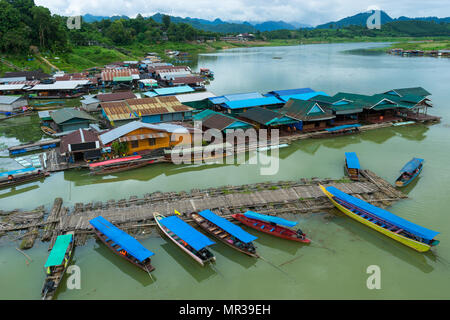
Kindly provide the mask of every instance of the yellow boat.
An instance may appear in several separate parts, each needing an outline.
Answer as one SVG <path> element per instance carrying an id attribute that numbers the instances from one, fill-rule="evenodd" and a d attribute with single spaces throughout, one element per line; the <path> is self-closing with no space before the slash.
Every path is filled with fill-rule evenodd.
<path id="1" fill-rule="evenodd" d="M 437 245 L 439 241 L 433 239 L 439 232 L 422 227 L 395 215 L 385 210 L 372 205 L 362 200 L 349 195 L 334 187 L 326 187 L 319 185 L 322 191 L 338 209 L 348 216 L 365 225 L 403 244 L 420 252 L 426 252 L 433 246 Z"/>

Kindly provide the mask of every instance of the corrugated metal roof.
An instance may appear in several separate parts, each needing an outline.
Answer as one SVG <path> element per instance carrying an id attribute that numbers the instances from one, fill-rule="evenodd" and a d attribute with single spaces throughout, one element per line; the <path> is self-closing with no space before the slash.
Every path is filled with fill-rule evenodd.
<path id="1" fill-rule="evenodd" d="M 280 99 L 286 102 L 291 98 L 303 100 L 308 100 L 316 96 L 328 96 L 325 92 L 319 91 L 315 92 L 311 92 L 296 94 L 289 95 L 285 95 L 279 96 Z"/>
<path id="2" fill-rule="evenodd" d="M 6 96 L 0 95 L 0 104 L 11 104 L 15 102 L 21 98 L 23 98 L 20 96 L 10 96 L 12 95 Z"/>
<path id="3" fill-rule="evenodd" d="M 294 99 L 290 99 L 285 105 L 284 107 L 279 110 L 279 112 L 284 114 L 295 119 L 303 121 L 311 121 L 326 120 L 331 119 L 336 117 L 330 111 L 326 109 L 321 107 L 317 102 L 313 101 L 309 101 Z M 321 111 L 318 112 L 311 112 L 315 108 Z"/>
<path id="4" fill-rule="evenodd" d="M 155 89 L 153 91 L 155 92 L 159 95 L 171 95 L 175 94 L 180 93 L 194 92 L 195 91 L 192 87 L 188 86 L 177 86 L 175 87 L 171 87 Z"/>
<path id="5" fill-rule="evenodd" d="M 231 109 L 237 109 L 251 107 L 270 105 L 278 104 L 282 104 L 284 102 L 273 96 L 271 97 L 266 97 L 254 99 L 238 100 L 232 101 L 228 101 L 224 103 L 224 106 Z"/>
<path id="6" fill-rule="evenodd" d="M 5 85 L 0 85 L 0 91 L 4 91 L 19 90 L 23 89 L 26 85 L 24 84 L 3 84 Z"/>
<path id="7" fill-rule="evenodd" d="M 125 101 L 122 101 L 118 102 L 105 102 L 100 104 L 109 121 L 126 120 L 131 119 L 135 119 L 138 117 L 131 110 L 128 106 L 128 105 Z"/>
<path id="8" fill-rule="evenodd" d="M 211 92 L 205 91 L 206 92 L 201 92 L 185 94 L 176 95 L 176 99 L 177 98 L 179 102 L 183 103 L 187 102 L 200 101 L 208 98 L 215 97 L 215 94 Z"/>
<path id="9" fill-rule="evenodd" d="M 99 94 L 95 97 L 102 102 L 106 102 L 117 101 L 123 100 L 136 98 L 135 94 L 133 92 L 129 91 L 127 91 L 123 92 L 109 93 L 103 94 Z"/>
<path id="10" fill-rule="evenodd" d="M 143 116 L 147 115 L 158 114 L 162 114 L 176 112 L 189 111 L 194 110 L 187 106 L 183 105 L 173 96 L 168 96 L 166 97 L 158 97 L 135 99 L 130 99 L 126 101 L 129 106 L 131 110 Z"/>
<path id="11" fill-rule="evenodd" d="M 52 84 L 39 84 L 28 90 L 34 91 L 39 90 L 72 90 L 78 88 L 79 86 L 83 86 L 89 84 L 90 80 L 73 80 L 69 81 L 57 81 Z"/>
<path id="12" fill-rule="evenodd" d="M 26 77 L 10 77 L 8 78 L 0 78 L 0 83 L 8 83 L 18 81 L 26 81 Z"/>
<path id="13" fill-rule="evenodd" d="M 50 115 L 53 120 L 58 124 L 62 123 L 74 118 L 78 118 L 88 120 L 95 120 L 94 118 L 85 112 L 80 110 L 68 108 L 65 108 L 53 111 Z"/>

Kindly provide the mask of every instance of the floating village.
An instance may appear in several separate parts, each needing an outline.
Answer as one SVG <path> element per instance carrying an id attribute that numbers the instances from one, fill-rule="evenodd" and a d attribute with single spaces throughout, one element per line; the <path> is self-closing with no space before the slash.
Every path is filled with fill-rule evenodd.
<path id="1" fill-rule="evenodd" d="M 346 92 L 329 93 L 309 88 L 276 88 L 269 92 L 243 92 L 218 96 L 205 88 L 209 81 L 214 81 L 214 72 L 204 67 L 195 72 L 190 67 L 163 62 L 157 54 L 149 53 L 142 61 L 123 61 L 73 74 L 58 72 L 51 75 L 38 71 L 7 72 L 0 80 L 0 121 L 16 117 L 26 117 L 38 113 L 41 129 L 48 138 L 7 148 L 9 153 L 21 168 L 0 173 L 0 188 L 7 188 L 46 178 L 55 172 L 76 169 L 94 175 L 112 174 L 160 163 L 173 163 L 173 150 L 179 148 L 193 160 L 206 161 L 233 156 L 239 153 L 269 151 L 287 146 L 294 140 L 338 137 L 386 127 L 438 123 L 440 118 L 429 114 L 428 109 L 432 108 L 431 93 L 422 87 L 392 88 L 373 94 Z M 153 270 L 152 259 L 159 259 L 149 248 L 145 248 L 134 236 L 156 228 L 167 239 L 201 266 L 219 263 L 209 247 L 220 241 L 252 259 L 260 258 L 255 241 L 261 232 L 306 246 L 314 239 L 314 234 L 305 234 L 295 221 L 282 218 L 282 214 L 327 211 L 336 208 L 349 217 L 389 238 L 419 252 L 426 252 L 439 243 L 435 238 L 439 233 L 404 219 L 384 209 L 397 201 L 408 197 L 401 189 L 420 175 L 425 159 L 414 158 L 405 164 L 393 185 L 366 168 L 355 153 L 350 150 L 342 155 L 342 164 L 347 175 L 347 179 L 303 179 L 179 192 L 158 192 L 103 202 L 77 203 L 71 208 L 64 206 L 63 199 L 56 198 L 49 212 L 42 205 L 33 210 L 0 211 L 0 237 L 9 234 L 22 241 L 19 251 L 26 256 L 25 250 L 31 248 L 37 239 L 49 243 L 49 256 L 43 268 L 45 279 L 41 294 L 43 299 L 53 299 L 71 260 L 75 247 L 84 245 L 89 237 L 94 236 L 114 253 L 150 275 Z M 264 148 L 249 140 L 220 143 L 205 140 L 202 134 L 211 128 L 225 137 L 229 132 L 268 129 L 278 129 L 277 140 L 270 136 Z M 187 58 L 181 53 L 173 51 L 181 63 Z M 79 101 L 75 106 L 67 107 L 70 100 Z"/>

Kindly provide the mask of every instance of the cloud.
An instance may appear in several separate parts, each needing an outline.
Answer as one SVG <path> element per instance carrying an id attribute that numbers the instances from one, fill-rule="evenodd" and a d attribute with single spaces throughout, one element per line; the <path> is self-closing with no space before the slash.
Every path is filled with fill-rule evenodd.
<path id="1" fill-rule="evenodd" d="M 231 0 L 223 1 L 199 0 L 135 0 L 131 1 L 116 0 L 35 0 L 35 4 L 47 7 L 54 13 L 65 15 L 91 14 L 104 16 L 123 15 L 134 17 L 139 13 L 145 16 L 149 16 L 159 12 L 176 16 L 198 18 L 212 20 L 218 18 L 225 20 L 256 21 L 279 20 L 291 22 L 299 22 L 314 25 L 320 24 L 330 21 L 334 21 L 365 11 L 369 8 L 379 8 L 387 12 L 391 17 L 408 16 L 412 17 L 435 16 L 443 17 L 450 16 L 450 7 L 447 0 L 399 0 L 395 2 L 388 0 L 362 0 L 358 1 L 350 0 L 268 0 Z"/>

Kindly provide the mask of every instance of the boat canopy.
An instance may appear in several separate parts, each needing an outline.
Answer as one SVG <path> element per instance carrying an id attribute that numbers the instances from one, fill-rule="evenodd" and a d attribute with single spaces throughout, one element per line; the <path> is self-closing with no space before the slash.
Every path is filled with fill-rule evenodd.
<path id="1" fill-rule="evenodd" d="M 198 213 L 200 215 L 207 220 L 215 224 L 241 241 L 245 243 L 248 243 L 258 238 L 248 233 L 238 226 L 227 220 L 215 214 L 209 210 L 204 210 Z"/>
<path id="2" fill-rule="evenodd" d="M 329 132 L 333 132 L 345 129 L 356 128 L 362 126 L 359 124 L 353 124 L 349 125 L 343 125 L 325 129 L 325 130 Z"/>
<path id="3" fill-rule="evenodd" d="M 131 255 L 141 262 L 147 258 L 154 255 L 154 253 L 150 251 L 143 246 L 134 238 L 125 232 L 118 228 L 101 216 L 99 216 L 89 221 L 91 222 L 89 223 L 96 229 L 102 233 L 111 240 L 116 243 Z"/>
<path id="4" fill-rule="evenodd" d="M 20 174 L 34 171 L 37 169 L 33 167 L 28 167 L 30 168 L 26 168 L 10 171 L 6 172 L 2 172 L 0 173 L 0 177 L 3 177 L 11 175 Z"/>
<path id="5" fill-rule="evenodd" d="M 90 167 L 92 168 L 105 165 L 119 163 L 127 161 L 136 160 L 140 159 L 143 157 L 139 155 L 137 156 L 133 156 L 115 159 L 103 161 L 89 164 Z"/>
<path id="6" fill-rule="evenodd" d="M 401 173 L 406 172 L 411 173 L 415 171 L 424 161 L 424 159 L 416 158 L 414 158 L 406 164 L 400 171 Z"/>
<path id="7" fill-rule="evenodd" d="M 432 240 L 439 232 L 434 231 L 421 226 L 417 225 L 381 208 L 372 205 L 362 200 L 347 194 L 336 188 L 331 186 L 325 188 L 326 190 L 336 197 L 344 201 L 362 209 L 374 215 L 379 218 L 411 233 L 417 236 L 427 240 Z"/>
<path id="8" fill-rule="evenodd" d="M 345 153 L 347 166 L 350 169 L 360 169 L 359 159 L 358 158 L 355 152 L 347 152 Z"/>
<path id="9" fill-rule="evenodd" d="M 72 234 L 65 234 L 67 235 L 62 235 L 58 236 L 53 247 L 45 264 L 45 268 L 53 266 L 58 266 L 62 264 L 67 250 L 72 240 Z"/>
<path id="10" fill-rule="evenodd" d="M 248 211 L 243 214 L 248 218 L 262 220 L 268 222 L 272 222 L 276 224 L 285 226 L 290 227 L 294 227 L 298 223 L 294 221 L 291 221 L 278 217 L 273 216 L 265 215 L 251 211 Z"/>
<path id="11" fill-rule="evenodd" d="M 198 251 L 209 245 L 216 244 L 214 242 L 204 235 L 176 216 L 170 216 L 160 220 L 159 222 L 191 246 Z"/>

